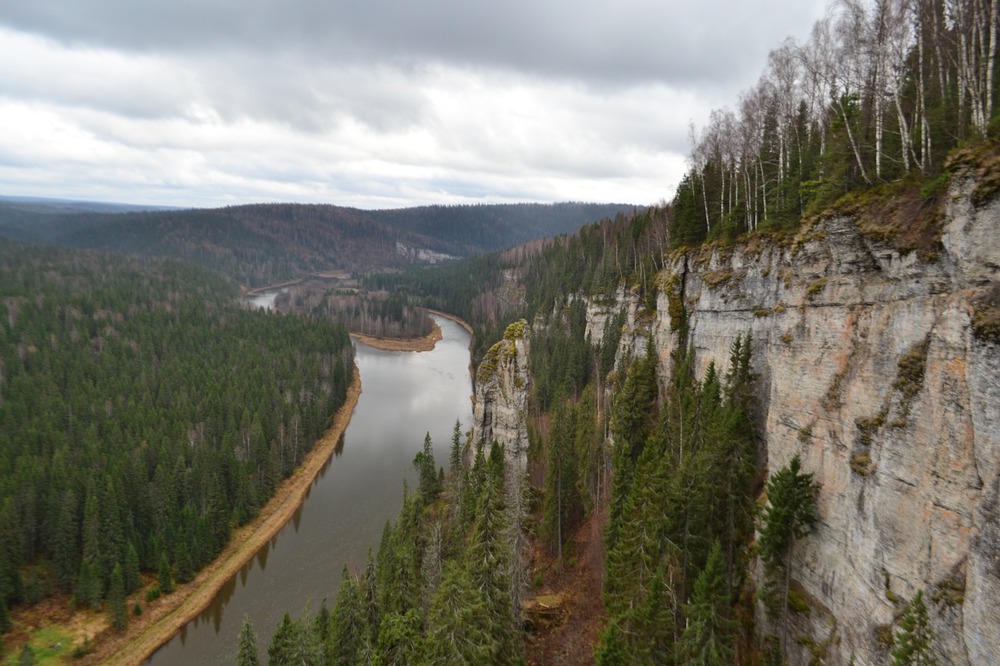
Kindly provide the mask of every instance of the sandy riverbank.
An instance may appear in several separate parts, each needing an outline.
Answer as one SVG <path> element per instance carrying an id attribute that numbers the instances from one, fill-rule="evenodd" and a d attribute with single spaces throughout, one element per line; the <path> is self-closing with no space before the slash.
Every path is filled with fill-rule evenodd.
<path id="1" fill-rule="evenodd" d="M 442 339 L 442 332 L 440 327 L 435 321 L 431 333 L 421 338 L 409 339 L 383 338 L 352 332 L 351 337 L 373 348 L 388 351 L 403 351 L 420 352 L 433 350 L 437 342 Z"/>
<path id="2" fill-rule="evenodd" d="M 282 483 L 274 496 L 252 522 L 235 530 L 230 543 L 219 557 L 200 572 L 192 582 L 178 586 L 174 592 L 144 607 L 143 615 L 132 620 L 126 633 L 119 635 L 107 627 L 91 639 L 94 651 L 75 663 L 139 665 L 148 660 L 151 655 L 208 606 L 225 583 L 239 572 L 255 555 L 292 517 L 303 501 L 313 481 L 331 455 L 347 427 L 361 392 L 361 376 L 356 369 L 344 404 L 336 414 L 330 427 L 291 476 Z"/>
<path id="3" fill-rule="evenodd" d="M 437 342 L 443 338 L 440 326 L 435 322 L 431 333 L 422 338 L 410 339 L 383 338 L 352 332 L 351 337 L 371 347 L 386 351 L 407 351 L 420 352 L 433 350 Z M 471 335 L 473 334 L 471 326 L 462 319 L 446 313 L 434 310 L 429 310 L 432 314 L 440 316 L 455 322 L 461 326 Z"/>

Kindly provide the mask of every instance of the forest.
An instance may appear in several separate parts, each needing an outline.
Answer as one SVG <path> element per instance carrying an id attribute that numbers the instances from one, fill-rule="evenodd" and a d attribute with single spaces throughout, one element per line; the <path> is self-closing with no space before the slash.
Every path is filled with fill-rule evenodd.
<path id="1" fill-rule="evenodd" d="M 6 242 L 0 248 L 0 627 L 10 629 L 9 609 L 58 592 L 84 608 L 105 609 L 118 629 L 129 622 L 123 599 L 153 577 L 150 597 L 170 592 L 175 582 L 187 582 L 227 544 L 232 528 L 250 520 L 328 426 L 331 416 L 344 400 L 353 371 L 353 350 L 346 328 L 316 319 L 252 311 L 241 305 L 237 285 L 218 274 L 172 260 L 136 260 L 120 256 Z"/>
<path id="2" fill-rule="evenodd" d="M 167 256 L 213 268 L 249 287 L 259 287 L 334 269 L 360 273 L 495 251 L 532 240 L 575 231 L 580 226 L 632 207 L 621 204 L 572 203 L 458 206 L 428 206 L 390 210 L 366 210 L 328 205 L 304 204 L 251 204 L 213 209 L 106 211 L 95 205 L 0 201 L 0 235 L 16 240 L 47 243 L 149 256 Z"/>
<path id="3" fill-rule="evenodd" d="M 998 134 L 994 103 L 999 83 L 996 74 L 998 6 L 994 0 L 836 0 L 803 44 L 790 39 L 772 51 L 758 83 L 742 94 L 734 108 L 715 109 L 701 130 L 691 129 L 690 167 L 674 198 L 671 238 L 674 245 L 735 236 L 750 231 L 777 231 L 797 226 L 803 217 L 821 212 L 851 191 L 867 190 L 895 197 L 908 188 L 927 202 L 944 189 L 948 156 L 953 150 Z"/>
<path id="4" fill-rule="evenodd" d="M 312 646 L 306 663 L 459 663 L 482 660 L 511 664 L 531 660 L 532 626 L 519 612 L 532 583 L 523 537 L 562 563 L 567 536 L 587 520 L 604 519 L 603 630 L 593 646 L 597 664 L 782 663 L 788 647 L 787 618 L 804 604 L 792 581 L 792 551 L 815 526 L 817 486 L 797 459 L 766 474 L 755 416 L 756 383 L 749 335 L 736 339 L 729 359 L 714 359 L 701 379 L 693 375 L 693 350 L 686 348 L 685 305 L 658 276 L 667 256 L 706 241 L 722 245 L 762 233 L 779 239 L 814 215 L 857 211 L 864 204 L 904 201 L 911 227 L 861 228 L 933 261 L 939 207 L 957 161 L 994 165 L 999 127 L 995 107 L 998 4 L 995 0 L 837 0 L 803 45 L 790 40 L 773 50 L 759 82 L 741 95 L 736 108 L 715 110 L 702 130 L 692 129 L 690 168 L 669 206 L 619 214 L 569 235 L 485 256 L 365 278 L 369 287 L 404 292 L 431 307 L 459 314 L 474 326 L 476 360 L 518 318 L 531 322 L 531 388 L 527 418 L 532 439 L 527 470 L 503 469 L 499 456 L 469 452 L 476 462 L 424 476 L 364 572 L 346 571 L 335 609 L 312 618 L 286 619 L 278 634 L 298 633 L 302 641 L 270 645 L 271 664 L 290 663 L 292 644 Z M 665 374 L 652 355 L 618 356 L 623 313 L 611 317 L 600 345 L 584 337 L 580 296 L 613 305 L 620 294 L 638 299 L 637 319 L 650 318 L 665 299 L 680 342 Z M 919 594 L 903 610 L 889 656 L 893 664 L 930 663 L 926 608 Z M 485 518 L 463 523 L 463 492 L 483 497 L 482 479 L 492 476 L 505 545 L 498 555 Z M 380 605 L 395 582 L 378 577 L 379 560 L 403 557 L 403 602 Z M 334 630 L 343 617 L 357 617 L 363 639 L 342 653 L 345 638 Z M 756 636 L 754 614 L 759 599 L 778 635 Z M 240 648 L 245 664 L 256 654 L 252 627 L 245 625 Z M 476 644 L 448 643 L 448 655 L 433 652 L 443 637 L 477 636 Z M 485 548 L 503 571 L 492 576 L 480 567 Z M 441 627 L 445 591 L 451 600 L 449 629 Z M 747 571 L 758 562 L 763 573 L 757 590 Z M 517 652 L 491 651 L 512 643 Z"/>

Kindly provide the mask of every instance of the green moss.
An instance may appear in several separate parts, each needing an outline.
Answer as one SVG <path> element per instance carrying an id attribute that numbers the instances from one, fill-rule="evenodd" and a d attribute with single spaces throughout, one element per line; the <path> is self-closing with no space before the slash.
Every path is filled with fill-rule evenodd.
<path id="1" fill-rule="evenodd" d="M 827 283 L 827 278 L 823 277 L 812 282 L 807 289 L 806 294 L 806 299 L 811 301 L 823 291 Z"/>
<path id="2" fill-rule="evenodd" d="M 883 568 L 881 572 L 883 576 L 884 584 L 884 588 L 886 599 L 895 605 L 901 605 L 902 599 L 891 590 L 891 578 L 889 572 Z"/>
<path id="3" fill-rule="evenodd" d="M 909 414 L 910 407 L 912 402 L 922 389 L 925 375 L 927 355 L 929 347 L 929 337 L 899 358 L 897 365 L 897 371 L 892 388 L 901 394 L 900 405 L 901 420 L 905 421 Z"/>
<path id="4" fill-rule="evenodd" d="M 711 289 L 715 289 L 725 284 L 733 279 L 735 273 L 731 270 L 727 269 L 726 270 L 710 271 L 703 274 L 702 277 L 703 282 Z"/>
<path id="5" fill-rule="evenodd" d="M 798 432 L 798 441 L 803 444 L 807 444 L 811 441 L 813 433 L 814 422 L 800 428 Z"/>
<path id="6" fill-rule="evenodd" d="M 874 630 L 874 635 L 876 642 L 883 650 L 888 651 L 894 646 L 895 639 L 892 624 L 888 625 L 877 625 Z"/>
<path id="7" fill-rule="evenodd" d="M 934 603 L 941 606 L 950 607 L 960 607 L 964 602 L 964 598 L 966 587 L 964 578 L 960 578 L 957 573 L 935 585 L 931 594 L 931 598 Z"/>
<path id="8" fill-rule="evenodd" d="M 791 333 L 785 333 L 780 339 L 782 343 L 788 345 L 790 344 L 795 340 Z"/>
<path id="9" fill-rule="evenodd" d="M 508 325 L 503 336 L 505 340 L 518 340 L 523 339 L 527 322 L 523 319 L 521 319 Z"/>
<path id="10" fill-rule="evenodd" d="M 858 441 L 861 446 L 867 447 L 871 445 L 874 434 L 885 425 L 887 411 L 884 407 L 879 413 L 872 417 L 864 417 L 856 419 L 855 424 L 858 430 Z"/>
<path id="11" fill-rule="evenodd" d="M 677 273 L 672 273 L 665 281 L 663 287 L 668 299 L 668 315 L 670 319 L 670 327 L 672 332 L 680 332 L 686 324 L 686 317 L 687 315 L 683 300 L 682 280 L 681 275 Z"/>
<path id="12" fill-rule="evenodd" d="M 788 605 L 789 609 L 798 614 L 808 616 L 810 615 L 811 609 L 802 591 L 797 586 L 793 585 L 788 592 Z"/>

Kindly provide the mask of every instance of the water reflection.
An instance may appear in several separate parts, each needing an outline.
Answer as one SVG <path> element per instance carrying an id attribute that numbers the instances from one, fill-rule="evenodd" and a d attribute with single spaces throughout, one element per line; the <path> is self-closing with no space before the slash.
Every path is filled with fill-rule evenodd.
<path id="1" fill-rule="evenodd" d="M 211 606 L 151 658 L 155 666 L 178 664 L 231 664 L 242 618 L 249 615 L 258 633 L 260 652 L 264 655 L 274 630 L 286 610 L 297 615 L 307 608 L 318 609 L 324 597 L 332 606 L 344 563 L 356 568 L 364 563 L 368 550 L 377 546 L 385 520 L 395 518 L 401 504 L 403 478 L 415 481 L 410 462 L 421 447 L 425 432 L 431 433 L 438 462 L 446 462 L 452 429 L 457 417 L 467 427 L 471 419 L 468 334 L 452 321 L 437 319 L 445 338 L 430 353 L 385 352 L 358 344 L 357 358 L 364 389 L 346 433 L 337 443 L 333 462 L 328 461 L 293 519 L 225 586 Z"/>

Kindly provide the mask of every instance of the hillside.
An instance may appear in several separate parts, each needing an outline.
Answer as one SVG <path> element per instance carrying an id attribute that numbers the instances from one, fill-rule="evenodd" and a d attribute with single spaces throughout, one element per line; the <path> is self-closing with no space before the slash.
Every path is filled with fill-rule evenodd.
<path id="1" fill-rule="evenodd" d="M 257 204 L 214 209 L 166 210 L 112 213 L 105 211 L 79 212 L 54 205 L 11 204 L 0 206 L 0 235 L 18 239 L 137 254 L 175 257 L 215 268 L 246 285 L 259 286 L 330 269 L 361 272 L 489 252 L 537 239 L 574 231 L 583 225 L 632 207 L 583 203 L 459 206 L 434 206 L 394 210 L 371 211 L 325 205 L 285 204 Z"/>

